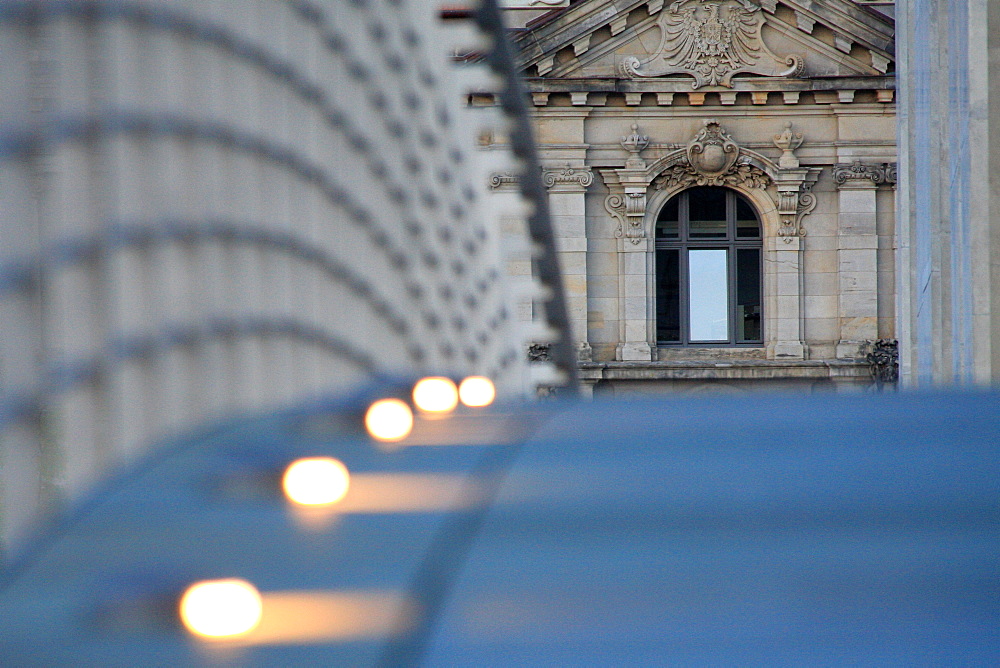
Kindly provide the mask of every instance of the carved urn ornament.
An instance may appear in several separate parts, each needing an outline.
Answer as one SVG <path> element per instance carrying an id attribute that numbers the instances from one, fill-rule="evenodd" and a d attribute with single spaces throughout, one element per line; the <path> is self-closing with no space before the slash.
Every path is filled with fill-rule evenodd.
<path id="1" fill-rule="evenodd" d="M 631 169 L 642 169 L 647 165 L 640 155 L 641 151 L 648 145 L 649 141 L 648 137 L 639 133 L 639 128 L 637 124 L 632 124 L 631 129 L 631 134 L 622 138 L 620 144 L 631 154 L 626 163 L 626 168 Z"/>
<path id="2" fill-rule="evenodd" d="M 802 72 L 803 62 L 801 56 L 791 55 L 782 58 L 772 53 L 761 39 L 761 29 L 765 21 L 760 5 L 751 0 L 677 0 L 661 13 L 658 23 L 661 31 L 660 43 L 649 58 L 641 61 L 633 55 L 624 59 L 620 67 L 625 75 L 632 78 L 665 76 L 673 74 L 688 74 L 694 77 L 692 88 L 697 89 L 705 85 L 732 87 L 732 76 L 743 73 L 770 76 L 795 76 Z"/>
<path id="3" fill-rule="evenodd" d="M 793 152 L 803 143 L 803 137 L 802 133 L 796 133 L 792 131 L 792 126 L 791 122 L 786 122 L 782 133 L 774 136 L 773 140 L 776 147 L 783 151 L 778 164 L 781 169 L 795 169 L 800 167 L 800 162 Z"/>

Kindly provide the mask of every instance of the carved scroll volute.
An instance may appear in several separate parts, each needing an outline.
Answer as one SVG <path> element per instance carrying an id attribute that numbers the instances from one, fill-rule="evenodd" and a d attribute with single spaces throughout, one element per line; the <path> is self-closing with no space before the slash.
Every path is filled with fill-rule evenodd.
<path id="1" fill-rule="evenodd" d="M 618 239 L 624 237 L 628 226 L 626 222 L 626 210 L 625 197 L 623 193 L 613 193 L 606 198 L 604 204 L 605 208 L 612 217 L 618 223 L 615 235 Z"/>
<path id="2" fill-rule="evenodd" d="M 819 168 L 813 168 L 806 170 L 790 170 L 786 173 L 779 176 L 777 180 L 778 198 L 778 212 L 780 220 L 779 236 L 788 244 L 793 238 L 807 235 L 803 223 L 803 218 L 814 210 L 817 204 L 817 198 L 812 192 L 812 187 L 818 175 Z"/>
<path id="3" fill-rule="evenodd" d="M 643 220 L 645 215 L 646 201 L 645 189 L 628 188 L 625 193 L 615 193 L 608 196 L 605 200 L 605 208 L 618 224 L 615 234 L 616 237 L 629 239 L 633 244 L 638 244 L 644 236 Z"/>
<path id="4" fill-rule="evenodd" d="M 624 235 L 635 243 L 644 236 L 643 221 L 645 215 L 646 203 L 646 194 L 645 189 L 630 189 L 626 189 L 626 216 L 627 226 Z"/>
<path id="5" fill-rule="evenodd" d="M 849 164 L 839 163 L 834 165 L 833 172 L 834 179 L 838 187 L 850 182 L 862 182 L 869 181 L 876 186 L 885 183 L 894 182 L 896 172 L 894 163 L 865 163 L 859 160 L 855 160 Z"/>
<path id="6" fill-rule="evenodd" d="M 686 151 L 689 163 L 699 173 L 713 181 L 730 170 L 739 156 L 740 149 L 715 119 L 704 120 L 704 126 L 688 144 Z"/>
<path id="7" fill-rule="evenodd" d="M 779 230 L 779 235 L 783 237 L 799 236 L 800 232 L 796 224 L 799 202 L 799 183 L 778 184 L 778 211 L 780 218 L 781 226 Z"/>
<path id="8" fill-rule="evenodd" d="M 615 231 L 615 236 L 621 239 L 627 239 L 636 245 L 645 236 L 642 222 L 646 214 L 646 188 L 627 188 L 624 193 L 613 193 L 604 199 L 604 207 L 618 223 L 618 227 Z"/>
<path id="9" fill-rule="evenodd" d="M 551 189 L 560 188 L 580 188 L 585 189 L 593 183 L 593 174 L 588 168 L 574 168 L 571 163 L 567 162 L 561 169 L 543 169 L 543 182 L 547 188 Z"/>

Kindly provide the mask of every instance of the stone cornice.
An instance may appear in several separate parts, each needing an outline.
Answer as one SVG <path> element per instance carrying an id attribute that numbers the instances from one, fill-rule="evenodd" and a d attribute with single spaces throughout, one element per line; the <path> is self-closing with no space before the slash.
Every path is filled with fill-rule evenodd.
<path id="1" fill-rule="evenodd" d="M 781 0 L 781 4 L 788 6 L 796 15 L 826 26 L 836 33 L 848 33 L 862 40 L 862 46 L 874 47 L 890 54 L 894 52 L 894 26 L 885 20 L 874 15 L 851 2 L 818 2 L 814 0 Z M 766 11 L 774 12 L 777 0 L 762 0 L 761 4 Z"/>
<path id="2" fill-rule="evenodd" d="M 599 108 L 607 105 L 609 94 L 624 94 L 626 107 L 640 107 L 643 103 L 643 95 L 653 94 L 658 107 L 680 105 L 695 106 L 727 106 L 768 105 L 770 94 L 777 94 L 785 105 L 813 104 L 820 106 L 861 104 L 856 101 L 858 91 L 871 91 L 875 97 L 865 104 L 892 105 L 895 100 L 895 78 L 891 76 L 873 77 L 845 77 L 834 80 L 790 80 L 767 78 L 734 78 L 732 88 L 704 87 L 698 90 L 691 90 L 690 81 L 675 79 L 620 80 L 599 78 L 581 79 L 528 79 L 527 84 L 534 107 L 547 107 L 553 94 L 569 94 L 571 106 L 555 107 L 562 110 Z M 802 95 L 809 94 L 811 99 Z"/>

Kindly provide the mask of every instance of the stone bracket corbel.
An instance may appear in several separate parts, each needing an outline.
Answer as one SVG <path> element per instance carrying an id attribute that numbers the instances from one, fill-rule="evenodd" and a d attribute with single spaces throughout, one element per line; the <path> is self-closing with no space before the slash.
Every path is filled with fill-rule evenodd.
<path id="1" fill-rule="evenodd" d="M 814 210 L 817 204 L 816 196 L 812 192 L 812 188 L 818 179 L 821 168 L 803 168 L 801 169 L 784 169 L 779 171 L 774 180 L 777 187 L 778 198 L 777 209 L 780 220 L 779 235 L 785 243 L 791 243 L 792 238 L 807 235 L 803 223 L 803 218 Z"/>
<path id="2" fill-rule="evenodd" d="M 646 192 L 649 186 L 643 171 L 642 176 L 627 174 L 628 170 L 601 169 L 601 175 L 606 185 L 611 192 L 605 199 L 604 204 L 606 210 L 617 223 L 615 237 L 627 239 L 637 245 L 645 235 L 644 224 L 646 209 Z"/>

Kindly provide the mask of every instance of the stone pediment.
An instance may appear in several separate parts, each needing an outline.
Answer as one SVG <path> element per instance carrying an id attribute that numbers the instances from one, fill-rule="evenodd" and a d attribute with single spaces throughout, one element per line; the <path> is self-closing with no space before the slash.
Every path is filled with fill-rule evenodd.
<path id="1" fill-rule="evenodd" d="M 527 75 L 545 78 L 662 80 L 686 81 L 693 90 L 731 88 L 734 82 L 746 77 L 797 79 L 832 77 L 881 77 L 893 70 L 893 24 L 890 18 L 847 0 L 599 0 L 583 0 L 564 10 L 556 10 L 519 33 L 516 39 Z"/>

